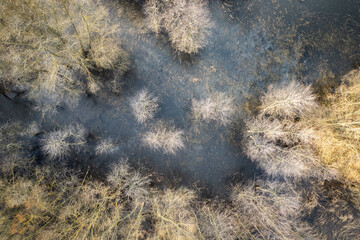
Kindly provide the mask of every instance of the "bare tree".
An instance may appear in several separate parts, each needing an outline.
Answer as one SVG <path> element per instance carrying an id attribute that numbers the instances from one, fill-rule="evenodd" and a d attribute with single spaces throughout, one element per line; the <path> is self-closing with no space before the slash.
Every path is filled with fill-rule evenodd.
<path id="1" fill-rule="evenodd" d="M 119 25 L 111 23 L 108 9 L 98 0 L 91 0 L 87 1 L 81 0 L 37 0 L 29 1 L 15 0 L 13 1 L 1 1 L 0 10 L 2 17 L 0 35 L 0 46 L 1 78 L 7 87 L 18 86 L 23 89 L 30 89 L 30 98 L 40 100 L 44 97 L 51 100 L 48 108 L 55 106 L 61 102 L 64 96 L 76 99 L 85 88 L 94 92 L 103 84 L 93 75 L 92 70 L 97 69 L 116 69 L 121 72 L 126 71 L 128 64 L 128 56 L 120 46 L 115 34 L 119 32 Z M 81 75 L 85 77 L 86 82 L 79 81 Z"/>
<path id="2" fill-rule="evenodd" d="M 292 117 L 292 118 L 297 116 L 301 117 L 317 106 L 316 99 L 315 95 L 312 93 L 311 86 L 305 86 L 298 83 L 293 80 L 290 84 L 284 85 L 270 85 L 266 93 L 261 97 L 260 114 L 263 115 L 267 115 L 277 117 Z"/>
<path id="3" fill-rule="evenodd" d="M 133 113 L 135 117 L 138 122 L 143 123 L 148 119 L 152 119 L 159 108 L 158 102 L 158 98 L 153 95 L 150 93 L 145 89 L 144 89 L 142 90 L 141 90 L 137 93 L 131 98 L 130 99 L 130 105 L 132 109 Z"/>
<path id="4" fill-rule="evenodd" d="M 58 158 L 63 159 L 69 155 L 71 150 L 79 150 L 86 142 L 85 137 L 86 131 L 84 127 L 80 125 L 73 125 L 63 129 L 50 132 L 46 133 L 43 139 L 41 139 L 41 148 L 45 155 L 52 159 Z"/>
<path id="5" fill-rule="evenodd" d="M 241 239 L 303 239 L 305 235 L 296 229 L 301 229 L 299 222 L 300 210 L 302 203 L 302 197 L 293 190 L 291 184 L 276 182 L 257 182 L 246 185 L 238 185 L 234 187 L 232 194 L 233 203 L 237 211 L 238 224 L 242 227 L 242 232 Z"/>
<path id="6" fill-rule="evenodd" d="M 160 122 L 154 125 L 153 129 L 149 131 L 144 134 L 142 140 L 144 144 L 155 150 L 162 150 L 166 153 L 173 154 L 177 151 L 185 147 L 183 137 L 183 131 L 179 130 L 176 130 L 174 126 L 167 124 L 163 122 Z"/>
<path id="7" fill-rule="evenodd" d="M 147 17 L 148 28 L 156 33 L 160 33 L 161 29 L 163 29 L 169 34 L 170 40 L 174 48 L 178 51 L 190 54 L 191 53 L 196 53 L 207 44 L 213 23 L 211 22 L 210 13 L 206 2 L 202 0 L 148 0 L 144 7 L 144 11 Z"/>
<path id="8" fill-rule="evenodd" d="M 199 118 L 207 121 L 212 120 L 219 121 L 223 125 L 227 125 L 231 120 L 235 112 L 235 108 L 233 104 L 233 98 L 227 96 L 223 93 L 217 93 L 212 96 L 206 99 L 198 100 L 193 99 L 192 104 L 192 112 L 195 118 Z"/>

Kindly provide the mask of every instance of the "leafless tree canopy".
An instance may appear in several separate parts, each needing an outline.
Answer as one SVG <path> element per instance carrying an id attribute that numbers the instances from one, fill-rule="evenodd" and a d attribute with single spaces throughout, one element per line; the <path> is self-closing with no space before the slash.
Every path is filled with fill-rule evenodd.
<path id="1" fill-rule="evenodd" d="M 126 53 L 120 46 L 116 35 L 119 31 L 119 25 L 110 22 L 109 10 L 99 0 L 30 0 L 15 0 L 13 1 L 1 1 L 0 10 L 2 18 L 0 30 L 0 71 L 0 77 L 5 87 L 17 86 L 23 89 L 30 89 L 30 98 L 46 103 L 50 102 L 48 108 L 55 106 L 65 99 L 74 103 L 85 88 L 95 93 L 102 84 L 92 73 L 92 69 L 115 69 L 123 73 L 128 67 L 128 57 Z M 87 80 L 85 84 L 78 80 L 82 74 Z"/>
<path id="2" fill-rule="evenodd" d="M 147 17 L 146 21 L 149 29 L 156 33 L 160 33 L 164 29 L 169 35 L 170 40 L 174 48 L 178 51 L 186 53 L 196 53 L 207 44 L 208 40 L 213 24 L 211 20 L 210 13 L 206 1 L 202 0 L 148 0 L 144 7 L 144 11 Z"/>

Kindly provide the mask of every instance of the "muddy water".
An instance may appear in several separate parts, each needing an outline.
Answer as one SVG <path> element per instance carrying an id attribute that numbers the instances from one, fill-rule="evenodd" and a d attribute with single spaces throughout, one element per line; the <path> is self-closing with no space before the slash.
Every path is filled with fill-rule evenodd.
<path id="1" fill-rule="evenodd" d="M 30 109 L 20 95 L 11 101 L 1 97 L 0 114 L 1 121 L 12 119 L 40 120 L 44 130 L 49 130 L 76 122 L 84 125 L 90 133 L 89 146 L 78 158 L 82 161 L 91 164 L 100 171 L 108 169 L 109 164 L 126 157 L 134 164 L 142 165 L 161 175 L 164 182 L 175 184 L 195 185 L 212 195 L 225 195 L 231 182 L 253 178 L 260 173 L 254 164 L 242 154 L 241 141 L 242 121 L 253 108 L 259 94 L 268 84 L 295 79 L 308 84 L 313 83 L 316 89 L 335 86 L 339 77 L 360 63 L 360 2 L 356 0 L 286 0 L 222 1 L 214 0 L 209 3 L 215 25 L 207 47 L 195 56 L 179 56 L 174 53 L 165 36 L 156 36 L 143 30 L 144 23 L 138 6 L 124 6 L 121 22 L 122 32 L 120 37 L 123 45 L 130 53 L 132 61 L 131 70 L 123 76 L 124 86 L 121 94 L 103 93 L 98 96 L 83 96 L 78 107 L 72 110 L 66 108 L 60 109 L 58 114 L 43 117 Z M 234 97 L 237 108 L 237 115 L 232 123 L 225 127 L 217 125 L 215 122 L 205 123 L 194 121 L 190 112 L 191 100 L 207 97 L 216 92 L 225 92 L 230 96 Z M 141 144 L 141 135 L 159 120 L 169 122 L 185 132 L 186 148 L 175 155 L 167 155 L 149 149 Z M 137 124 L 131 113 L 127 99 L 142 88 L 147 88 L 160 98 L 160 111 L 153 120 L 143 124 Z M 114 138 L 118 144 L 116 153 L 108 156 L 96 157 L 93 150 L 94 144 L 102 138 Z"/>

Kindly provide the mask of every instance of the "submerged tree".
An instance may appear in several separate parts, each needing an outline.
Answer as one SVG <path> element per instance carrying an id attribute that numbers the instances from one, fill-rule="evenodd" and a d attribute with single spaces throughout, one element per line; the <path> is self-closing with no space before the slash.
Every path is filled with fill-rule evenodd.
<path id="1" fill-rule="evenodd" d="M 153 118 L 159 107 L 158 102 L 158 98 L 152 94 L 150 93 L 145 89 L 144 89 L 142 90 L 141 90 L 137 93 L 131 98 L 130 99 L 130 105 L 134 116 L 139 123 L 143 123 L 147 120 Z"/>
<path id="2" fill-rule="evenodd" d="M 269 182 L 265 183 L 261 182 L 258 182 L 247 185 L 238 185 L 233 188 L 232 199 L 237 212 L 238 223 L 241 227 L 240 239 L 306 239 L 307 229 L 302 228 L 299 219 L 302 202 L 301 196 L 294 191 L 290 184 L 277 182 Z"/>
<path id="3" fill-rule="evenodd" d="M 244 142 L 244 152 L 255 162 L 270 175 L 275 176 L 293 177 L 300 178 L 305 177 L 330 178 L 334 175 L 329 171 L 320 165 L 320 161 L 313 148 L 313 144 L 315 137 L 314 130 L 306 119 L 310 112 L 317 104 L 314 96 L 308 88 L 293 82 L 288 85 L 271 86 L 261 99 L 260 114 L 246 121 L 246 126 Z"/>
<path id="4" fill-rule="evenodd" d="M 128 57 L 125 51 L 121 48 L 116 35 L 119 31 L 119 25 L 111 23 L 108 9 L 99 0 L 57 0 L 35 0 L 29 1 L 15 0 L 13 1 L 1 1 L 0 10 L 2 18 L 0 30 L 0 78 L 5 88 L 17 87 L 21 89 L 29 90 L 29 97 L 36 100 L 48 110 L 52 109 L 62 101 L 73 103 L 77 101 L 79 95 L 85 88 L 92 92 L 96 92 L 102 84 L 93 73 L 93 70 L 112 69 L 122 72 L 128 68 Z"/>
<path id="5" fill-rule="evenodd" d="M 165 192 L 157 194 L 152 198 L 152 214 L 154 218 L 155 222 L 154 227 L 154 239 L 186 239 L 190 240 L 194 239 L 198 239 L 198 225 L 197 220 L 194 209 L 192 208 L 192 204 L 195 199 L 195 194 L 194 192 L 184 188 L 181 188 L 176 190 L 168 189 Z"/>
<path id="6" fill-rule="evenodd" d="M 167 124 L 163 122 L 160 122 L 154 125 L 153 129 L 149 131 L 144 134 L 142 140 L 144 144 L 155 150 L 162 150 L 166 153 L 173 154 L 178 150 L 185 148 L 183 137 L 183 131 L 175 129 L 175 127 L 171 125 Z"/>
<path id="7" fill-rule="evenodd" d="M 210 13 L 206 1 L 200 0 L 148 0 L 144 6 L 144 11 L 147 17 L 146 21 L 149 29 L 156 33 L 160 33 L 163 28 L 169 35 L 170 40 L 173 46 L 177 51 L 187 53 L 196 53 L 207 44 L 211 29 L 213 25 L 210 18 Z"/>
<path id="8" fill-rule="evenodd" d="M 96 144 L 95 151 L 96 155 L 107 154 L 111 154 L 117 151 L 117 145 L 114 141 L 113 139 L 109 138 L 101 140 L 97 145 Z"/>
<path id="9" fill-rule="evenodd" d="M 227 96 L 223 93 L 217 93 L 212 96 L 206 99 L 198 100 L 193 99 L 192 104 L 192 112 L 195 118 L 199 118 L 205 120 L 205 121 L 214 120 L 219 122 L 223 125 L 227 125 L 231 120 L 235 112 L 235 108 L 233 104 L 233 98 Z"/>
<path id="10" fill-rule="evenodd" d="M 86 142 L 85 135 L 86 135 L 86 131 L 84 127 L 80 125 L 73 125 L 62 129 L 46 133 L 43 139 L 41 139 L 41 148 L 45 155 L 52 159 L 58 158 L 62 159 L 68 156 L 71 150 L 77 150 L 81 149 Z"/>

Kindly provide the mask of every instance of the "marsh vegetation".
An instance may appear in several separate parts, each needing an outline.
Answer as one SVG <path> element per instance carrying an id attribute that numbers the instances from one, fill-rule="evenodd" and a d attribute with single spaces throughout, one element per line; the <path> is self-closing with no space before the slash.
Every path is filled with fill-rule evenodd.
<path id="1" fill-rule="evenodd" d="M 322 0 L 317 1 L 265 0 L 241 1 L 169 0 L 121 1 L 105 0 L 16 0 L 0 2 L 0 193 L 0 239 L 155 239 L 356 239 L 360 238 L 360 59 L 360 5 L 358 1 Z"/>

